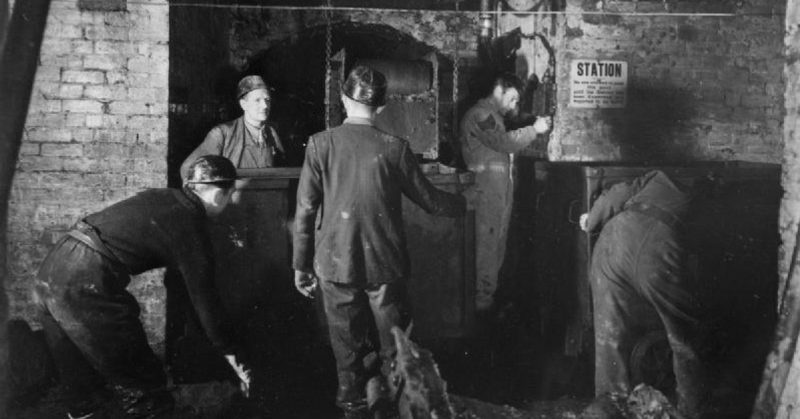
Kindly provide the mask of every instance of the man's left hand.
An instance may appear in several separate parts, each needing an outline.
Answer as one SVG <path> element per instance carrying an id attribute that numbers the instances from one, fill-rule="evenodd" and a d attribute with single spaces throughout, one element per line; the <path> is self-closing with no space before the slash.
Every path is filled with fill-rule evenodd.
<path id="1" fill-rule="evenodd" d="M 314 292 L 316 289 L 318 282 L 317 278 L 313 273 L 309 273 L 300 271 L 295 271 L 295 276 L 294 280 L 296 289 L 304 296 L 313 300 L 314 296 Z"/>

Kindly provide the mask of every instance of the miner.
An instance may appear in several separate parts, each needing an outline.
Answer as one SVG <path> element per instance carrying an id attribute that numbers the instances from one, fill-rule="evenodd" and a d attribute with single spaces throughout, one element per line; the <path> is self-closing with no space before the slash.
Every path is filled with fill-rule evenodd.
<path id="1" fill-rule="evenodd" d="M 537 117 L 534 123 L 514 130 L 507 130 L 503 118 L 517 113 L 522 87 L 519 77 L 509 73 L 502 73 L 495 78 L 491 91 L 464 114 L 460 127 L 462 155 L 467 168 L 475 174 L 475 185 L 465 193 L 471 206 L 475 208 L 476 240 L 478 244 L 476 251 L 477 282 L 476 287 L 476 306 L 479 311 L 486 311 L 494 306 L 495 292 L 498 286 L 498 275 L 505 256 L 507 236 L 513 202 L 512 163 L 511 155 L 535 143 L 539 145 L 541 150 L 546 148 L 547 137 L 539 135 L 548 131 L 550 127 L 550 117 Z M 542 157 L 546 157 L 546 151 L 539 152 Z"/>
<path id="2" fill-rule="evenodd" d="M 129 418 L 156 418 L 171 414 L 174 403 L 168 390 L 164 369 L 148 343 L 140 318 L 140 303 L 126 290 L 135 275 L 164 266 L 174 267 L 181 273 L 193 307 L 209 339 L 247 386 L 248 374 L 238 358 L 234 343 L 228 333 L 229 325 L 215 289 L 212 245 L 206 227 L 206 218 L 218 216 L 228 205 L 235 189 L 236 171 L 230 160 L 220 156 L 208 155 L 197 158 L 188 168 L 188 177 L 183 189 L 149 189 L 83 218 L 54 247 L 41 265 L 35 283 L 35 295 L 45 335 L 55 360 L 67 400 L 68 418 L 103 417 L 103 387 L 111 389 Z"/>
<path id="3" fill-rule="evenodd" d="M 275 129 L 268 121 L 272 105 L 272 90 L 259 75 L 249 75 L 240 80 L 237 87 L 237 95 L 238 103 L 243 111 L 243 115 L 231 121 L 217 125 L 209 131 L 204 140 L 184 161 L 181 167 L 180 172 L 182 179 L 187 179 L 189 165 L 199 156 L 211 154 L 224 156 L 233 162 L 234 166 L 238 168 L 263 168 L 279 166 L 283 163 L 285 156 L 285 149 Z"/>
<path id="4" fill-rule="evenodd" d="M 613 393 L 628 394 L 638 383 L 632 383 L 629 359 L 644 318 L 657 316 L 666 332 L 673 356 L 673 368 L 677 384 L 678 408 L 689 418 L 699 417 L 706 393 L 704 366 L 700 358 L 700 312 L 696 289 L 686 263 L 687 253 L 682 233 L 692 196 L 690 189 L 658 170 L 653 170 L 629 182 L 616 184 L 602 194 L 580 220 L 581 228 L 589 232 L 601 230 L 593 251 L 590 272 L 593 307 L 595 342 L 595 392 L 597 396 Z"/>
<path id="5" fill-rule="evenodd" d="M 447 216 L 459 216 L 465 213 L 465 200 L 462 196 L 441 191 L 432 186 L 421 170 L 408 142 L 381 131 L 374 126 L 374 120 L 385 104 L 387 83 L 384 75 L 368 67 L 358 66 L 349 73 L 341 97 L 347 116 L 342 125 L 313 135 L 309 140 L 298 186 L 293 261 L 296 289 L 309 298 L 320 288 L 338 375 L 337 404 L 343 409 L 346 418 L 366 418 L 365 384 L 371 378 L 363 360 L 370 350 L 370 329 L 377 330 L 382 360 L 389 360 L 394 348 L 392 326 L 405 327 L 408 320 L 405 285 L 409 275 L 409 265 L 402 215 L 402 195 L 406 196 L 429 213 Z"/>

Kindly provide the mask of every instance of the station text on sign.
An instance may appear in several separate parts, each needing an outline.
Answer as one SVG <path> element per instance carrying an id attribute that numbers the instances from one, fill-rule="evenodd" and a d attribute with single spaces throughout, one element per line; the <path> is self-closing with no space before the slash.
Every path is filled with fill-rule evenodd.
<path id="1" fill-rule="evenodd" d="M 606 61 L 579 59 L 571 62 L 570 84 L 571 90 L 569 106 L 577 108 L 624 108 L 626 104 L 627 88 L 627 62 L 621 61 Z"/>

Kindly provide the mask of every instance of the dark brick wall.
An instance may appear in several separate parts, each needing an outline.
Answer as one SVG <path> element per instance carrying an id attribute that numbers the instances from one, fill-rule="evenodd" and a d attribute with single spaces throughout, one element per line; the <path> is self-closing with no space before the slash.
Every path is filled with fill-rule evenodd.
<path id="1" fill-rule="evenodd" d="M 128 4 L 125 12 L 79 11 L 76 2 L 55 2 L 51 5 L 10 203 L 9 232 L 9 279 L 5 284 L 11 303 L 11 316 L 33 320 L 33 308 L 30 302 L 30 286 L 40 263 L 51 247 L 78 218 L 127 197 L 144 188 L 166 185 L 168 32 L 166 0 L 145 3 Z M 154 343 L 163 340 L 163 290 L 158 273 L 152 273 L 133 280 L 132 291 L 143 303 L 143 319 Z"/>
<path id="2" fill-rule="evenodd" d="M 747 2 L 741 9 L 728 2 L 669 2 L 653 1 L 592 3 L 576 1 L 569 2 L 557 49 L 558 59 L 559 106 L 555 135 L 557 141 L 551 148 L 551 158 L 567 160 L 680 161 L 689 160 L 744 160 L 780 162 L 782 153 L 783 107 L 783 9 L 763 0 L 759 2 Z M 627 61 L 628 65 L 628 106 L 624 109 L 578 109 L 568 107 L 570 61 L 585 58 L 591 59 Z"/>

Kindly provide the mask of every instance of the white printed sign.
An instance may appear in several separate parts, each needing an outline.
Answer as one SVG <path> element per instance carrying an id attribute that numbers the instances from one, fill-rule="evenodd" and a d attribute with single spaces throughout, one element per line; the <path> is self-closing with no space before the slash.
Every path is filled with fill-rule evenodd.
<path id="1" fill-rule="evenodd" d="M 624 108 L 626 104 L 628 74 L 627 69 L 627 62 L 621 61 L 603 61 L 584 59 L 572 60 L 570 76 L 571 90 L 569 107 L 582 108 Z"/>

